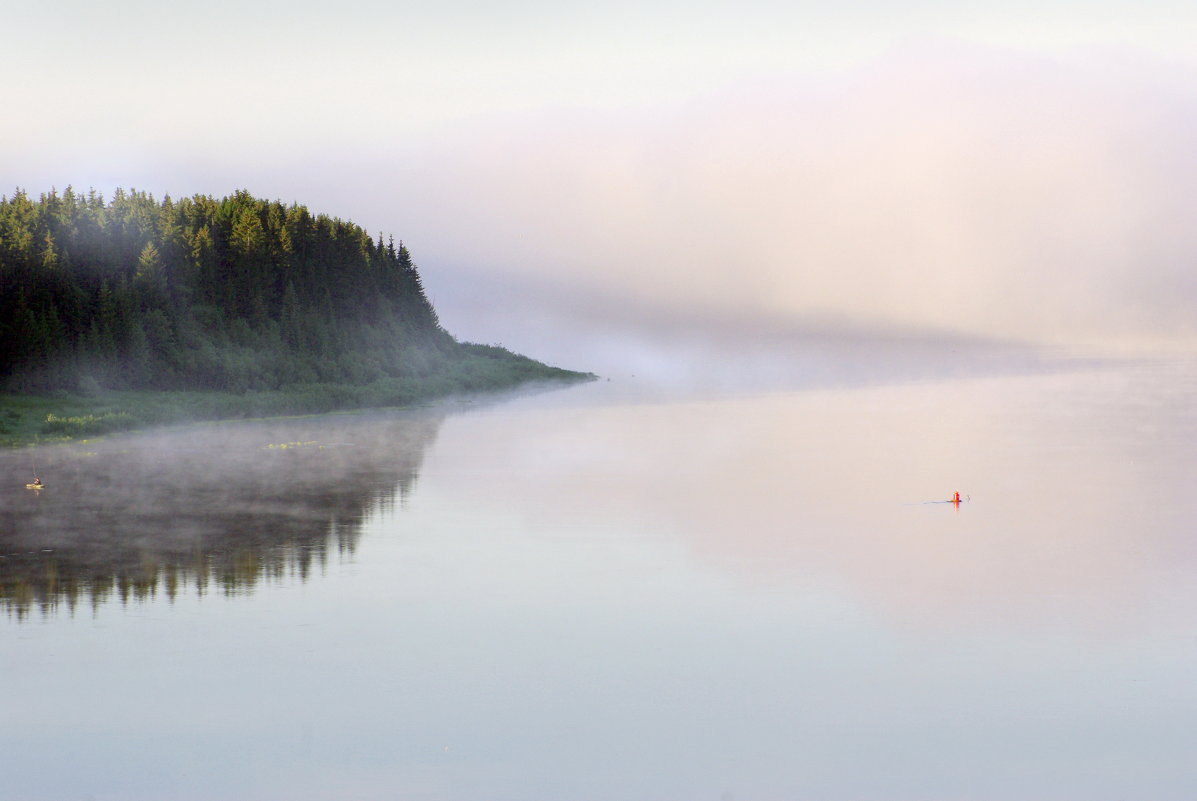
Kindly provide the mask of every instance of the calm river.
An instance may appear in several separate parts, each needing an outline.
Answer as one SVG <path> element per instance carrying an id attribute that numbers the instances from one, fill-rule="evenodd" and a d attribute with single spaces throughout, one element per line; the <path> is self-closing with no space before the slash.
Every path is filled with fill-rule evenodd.
<path id="1" fill-rule="evenodd" d="M 0 799 L 7 801 L 309 800 L 546 801 L 1009 801 L 1189 801 L 1197 787 L 1197 383 L 1197 366 L 1185 360 L 1079 364 L 939 379 L 864 381 L 759 392 L 673 392 L 643 387 L 632 377 L 494 401 L 457 402 L 402 412 L 203 426 L 0 456 Z M 22 488 L 34 459 L 48 487 L 37 494 Z M 956 490 L 969 500 L 940 504 Z"/>

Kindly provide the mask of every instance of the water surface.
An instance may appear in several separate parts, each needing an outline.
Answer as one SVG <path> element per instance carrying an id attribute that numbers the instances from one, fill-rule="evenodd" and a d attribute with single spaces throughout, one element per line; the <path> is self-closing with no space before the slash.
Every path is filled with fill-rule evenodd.
<path id="1" fill-rule="evenodd" d="M 3 798 L 26 799 L 887 799 L 1188 799 L 1197 781 L 1197 605 L 1194 501 L 1185 484 L 1197 467 L 1197 370 L 1189 361 L 1160 360 L 992 375 L 742 393 L 647 393 L 629 378 L 507 401 L 395 413 L 225 425 L 126 437 L 39 452 L 46 491 L 5 490 L 0 526 L 0 692 Z M 4 455 L 4 473 L 24 481 L 24 453 Z M 940 502 L 957 490 L 971 499 L 958 507 Z"/>

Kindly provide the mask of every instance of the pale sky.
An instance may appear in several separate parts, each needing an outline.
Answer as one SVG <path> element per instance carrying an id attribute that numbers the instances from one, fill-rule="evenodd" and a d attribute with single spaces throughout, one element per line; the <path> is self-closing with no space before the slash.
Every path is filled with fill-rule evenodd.
<path id="1" fill-rule="evenodd" d="M 0 18 L 0 191 L 134 187 L 160 195 L 225 194 L 240 188 L 349 219 L 407 242 L 448 328 L 457 335 L 534 351 L 553 340 L 552 358 L 570 359 L 558 327 L 585 322 L 596 336 L 648 320 L 765 320 L 781 325 L 925 330 L 1057 340 L 1194 336 L 1196 288 L 1197 5 L 1177 2 L 845 3 L 716 2 L 560 3 L 206 2 L 68 2 L 4 4 Z"/>

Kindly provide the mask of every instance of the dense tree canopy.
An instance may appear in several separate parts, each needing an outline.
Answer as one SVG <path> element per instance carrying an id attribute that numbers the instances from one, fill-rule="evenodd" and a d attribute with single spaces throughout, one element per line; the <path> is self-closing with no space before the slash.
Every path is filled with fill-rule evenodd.
<path id="1" fill-rule="evenodd" d="M 91 388 L 218 389 L 230 390 L 271 389 L 316 382 L 362 383 L 386 377 L 422 377 L 462 347 L 440 327 L 406 247 L 370 235 L 352 223 L 309 212 L 304 206 L 257 199 L 242 191 L 221 199 L 203 196 L 158 201 L 144 192 L 117 190 L 109 202 L 92 190 L 83 196 L 69 188 L 32 199 L 21 191 L 0 200 L 0 387 L 22 392 Z"/>

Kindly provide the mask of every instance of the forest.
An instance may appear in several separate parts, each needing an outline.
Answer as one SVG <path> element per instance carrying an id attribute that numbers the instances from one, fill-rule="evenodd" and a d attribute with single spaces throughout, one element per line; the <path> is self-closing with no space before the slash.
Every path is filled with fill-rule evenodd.
<path id="1" fill-rule="evenodd" d="M 496 346 L 457 342 L 440 324 L 407 248 L 341 219 L 311 212 L 303 205 L 261 200 L 242 190 L 221 199 L 198 195 L 177 200 L 117 189 L 109 201 L 93 190 L 82 195 L 69 188 L 32 198 L 20 190 L 0 200 L 0 392 L 19 397 L 71 394 L 85 397 L 120 391 L 200 391 L 244 396 L 277 394 L 309 400 L 298 411 L 401 401 L 454 391 L 493 388 L 535 378 L 585 377 L 577 373 L 549 367 Z"/>
<path id="2" fill-rule="evenodd" d="M 214 389 L 236 392 L 318 383 L 362 384 L 385 377 L 429 377 L 472 350 L 442 329 L 405 245 L 372 237 L 354 223 L 312 212 L 302 205 L 260 200 L 242 191 L 221 199 L 202 196 L 157 201 L 145 192 L 117 190 L 109 203 L 93 190 L 82 196 L 69 188 L 33 200 L 21 191 L 0 200 L 0 386 L 9 391 L 35 393 L 59 389 Z"/>

